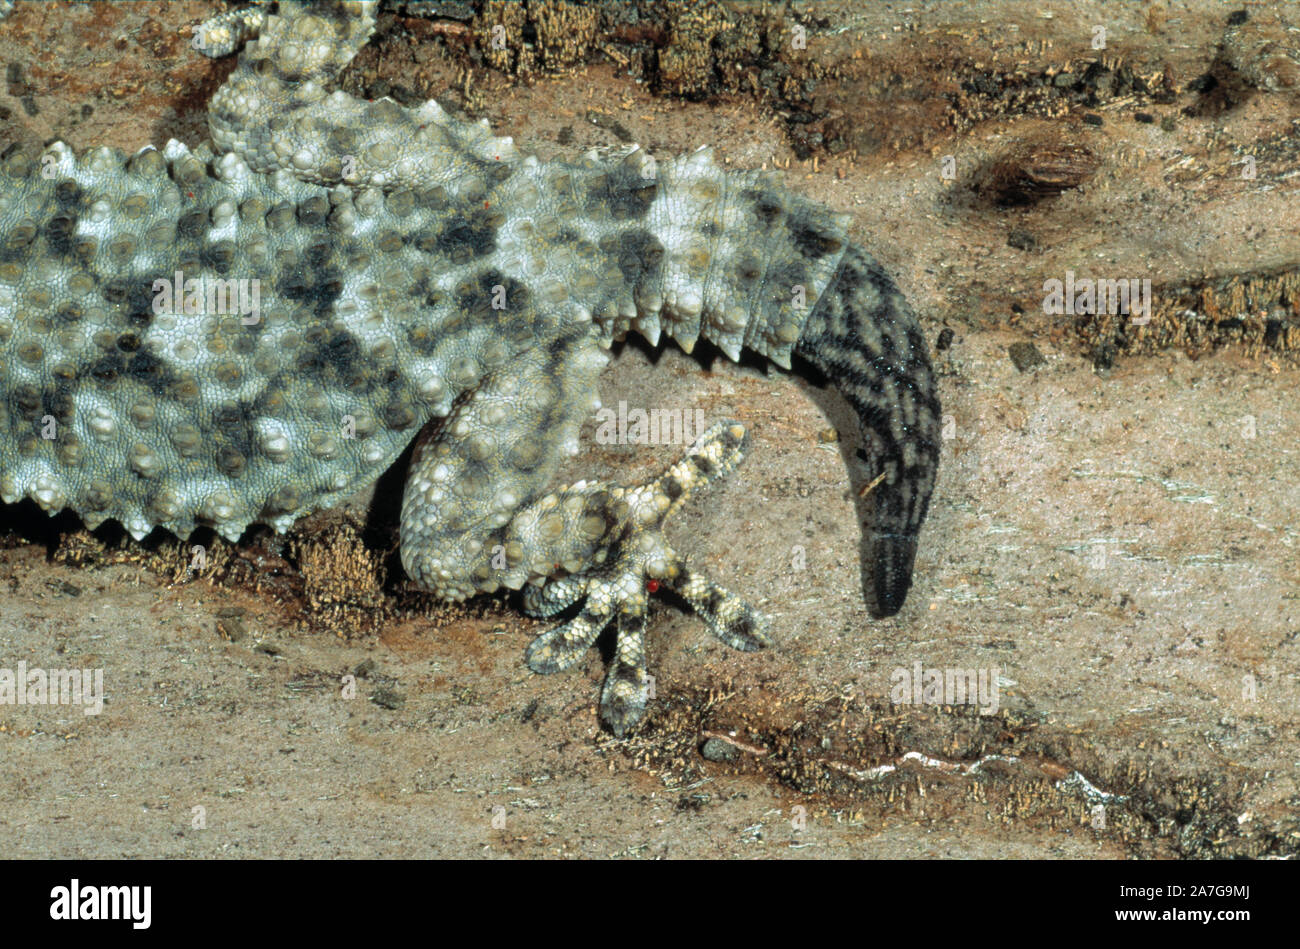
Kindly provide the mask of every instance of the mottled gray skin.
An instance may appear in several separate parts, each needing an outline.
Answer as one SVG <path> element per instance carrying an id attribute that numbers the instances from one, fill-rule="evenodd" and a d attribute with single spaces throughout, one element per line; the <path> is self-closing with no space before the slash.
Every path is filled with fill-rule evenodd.
<path id="1" fill-rule="evenodd" d="M 665 332 L 689 350 L 704 337 L 735 359 L 745 347 L 787 368 L 795 352 L 822 370 L 860 415 L 876 472 L 875 595 L 881 614 L 901 609 L 937 467 L 939 410 L 926 348 L 908 305 L 874 260 L 847 241 L 847 219 L 798 198 L 765 174 L 721 172 L 706 150 L 657 165 L 638 150 L 542 165 L 478 125 L 458 123 L 432 102 L 416 110 L 357 100 L 326 87 L 373 31 L 373 2 L 265 7 L 218 16 L 199 29 L 207 53 L 227 53 L 255 35 L 209 109 L 213 143 L 191 151 L 177 142 L 130 157 L 101 148 L 77 157 L 61 142 L 36 155 L 14 150 L 0 158 L 0 491 L 6 502 L 28 495 L 51 512 L 71 507 L 91 525 L 115 518 L 139 538 L 157 525 L 183 536 L 204 522 L 232 539 L 259 520 L 279 529 L 377 479 L 422 428 L 409 472 L 401 519 L 402 562 L 415 582 L 447 599 L 526 586 L 525 609 L 544 616 L 581 602 L 577 615 L 530 646 L 527 662 L 540 673 L 571 666 L 607 625 L 617 626 L 617 654 L 602 696 L 602 715 L 618 735 L 640 720 L 648 698 L 643 639 L 649 594 L 663 584 L 680 592 L 722 641 L 746 650 L 768 643 L 764 617 L 689 566 L 663 539 L 662 524 L 696 489 L 735 468 L 748 442 L 742 425 L 718 422 L 660 479 L 636 487 L 582 483 L 549 490 L 562 457 L 576 452 L 580 425 L 598 405 L 596 382 L 610 343 L 635 330 L 654 342 Z M 159 298 L 179 270 L 183 282 L 248 281 L 259 288 L 256 310 Z"/>

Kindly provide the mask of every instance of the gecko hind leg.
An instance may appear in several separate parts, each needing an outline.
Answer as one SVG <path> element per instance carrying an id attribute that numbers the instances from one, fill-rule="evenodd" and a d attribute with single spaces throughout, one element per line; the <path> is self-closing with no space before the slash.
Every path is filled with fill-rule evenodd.
<path id="1" fill-rule="evenodd" d="M 728 474 L 741 460 L 749 442 L 746 430 L 738 423 L 724 420 L 708 429 L 677 463 L 655 480 L 631 487 L 579 483 L 540 501 L 537 510 L 522 512 L 517 527 L 529 541 L 540 531 L 531 528 L 545 513 L 561 509 L 585 520 L 589 530 L 551 531 L 567 538 L 587 538 L 583 548 L 562 551 L 577 569 L 525 592 L 524 609 L 534 616 L 551 616 L 583 599 L 577 616 L 537 637 L 526 651 L 526 664 L 535 672 L 547 674 L 570 668 L 612 622 L 616 628 L 616 649 L 601 695 L 601 717 L 620 738 L 642 719 L 650 693 L 644 639 L 650 594 L 664 586 L 682 596 L 722 643 L 749 652 L 770 644 L 765 617 L 742 600 L 694 569 L 667 543 L 663 535 L 663 523 L 701 487 Z M 592 522 L 602 520 L 604 530 L 591 530 Z"/>

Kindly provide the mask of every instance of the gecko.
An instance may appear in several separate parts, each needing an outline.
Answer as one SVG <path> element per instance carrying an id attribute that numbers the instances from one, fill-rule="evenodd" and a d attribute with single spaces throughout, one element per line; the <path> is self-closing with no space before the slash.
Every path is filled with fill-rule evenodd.
<path id="1" fill-rule="evenodd" d="M 751 440 L 744 423 L 719 420 L 658 477 L 633 486 L 595 480 L 555 485 L 560 462 L 578 453 L 580 426 L 600 406 L 596 385 L 614 343 L 635 332 L 656 346 L 666 336 L 688 353 L 703 338 L 734 361 L 747 349 L 783 369 L 810 366 L 846 399 L 860 423 L 866 461 L 877 480 L 868 534 L 875 613 L 890 617 L 903 607 L 939 465 L 941 411 L 927 346 L 913 310 L 885 269 L 848 234 L 851 220 L 790 192 L 772 172 L 722 170 L 708 148 L 659 162 L 637 147 L 592 152 L 574 161 L 540 162 L 482 124 L 457 120 L 432 99 L 417 108 L 355 98 L 331 86 L 375 30 L 376 2 L 280 3 L 220 13 L 197 28 L 196 46 L 208 56 L 240 55 L 236 68 L 208 104 L 210 140 L 192 148 L 175 140 L 128 155 L 110 148 L 12 147 L 0 155 L 0 495 L 7 504 L 29 497 L 50 514 L 71 508 L 90 529 L 114 519 L 138 540 L 159 526 L 183 538 L 204 524 L 233 542 L 254 522 L 285 531 L 303 515 L 332 507 L 378 479 L 414 442 L 400 513 L 400 562 L 413 583 L 447 601 L 518 589 L 527 615 L 565 619 L 530 643 L 524 662 L 538 674 L 570 669 L 611 625 L 616 645 L 599 700 L 600 718 L 619 737 L 643 720 L 650 692 L 645 643 L 651 595 L 674 590 L 722 643 L 747 652 L 772 644 L 770 620 L 666 543 L 663 524 L 699 490 L 737 467 Z"/>

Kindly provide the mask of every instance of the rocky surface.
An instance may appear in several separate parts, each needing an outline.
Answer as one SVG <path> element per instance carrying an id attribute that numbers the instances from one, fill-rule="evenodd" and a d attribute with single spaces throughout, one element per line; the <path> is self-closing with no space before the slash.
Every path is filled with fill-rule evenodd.
<path id="1" fill-rule="evenodd" d="M 358 87 L 421 86 L 550 157 L 630 137 L 667 156 L 709 141 L 736 167 L 789 166 L 789 186 L 854 218 L 850 230 L 898 278 L 934 342 L 946 420 L 943 466 L 910 600 L 898 617 L 873 621 L 863 600 L 857 494 L 867 485 L 844 477 L 851 415 L 837 398 L 777 371 L 625 345 L 600 386 L 605 405 L 694 408 L 754 425 L 745 484 L 721 484 L 669 534 L 774 617 L 775 649 L 741 656 L 705 639 L 691 617 L 666 607 L 653 614 L 649 649 L 660 676 L 657 712 L 622 742 L 597 729 L 590 704 L 604 663 L 594 651 L 569 678 L 532 676 L 518 658 L 537 626 L 503 600 L 440 611 L 405 589 L 388 547 L 382 503 L 365 507 L 362 536 L 332 520 L 306 525 L 286 548 L 253 537 L 233 549 L 214 538 L 204 565 L 165 538 L 136 543 L 79 534 L 76 520 L 7 507 L 0 627 L 5 664 L 104 668 L 108 701 L 99 717 L 64 707 L 0 707 L 0 739 L 17 778 L 0 801 L 0 827 L 44 855 L 366 855 L 1201 856 L 1296 853 L 1300 697 L 1295 386 L 1300 380 L 1275 320 L 1295 318 L 1286 276 L 1297 268 L 1296 101 L 1282 42 L 1234 39 L 1222 4 L 1060 3 L 861 10 L 855 3 L 796 6 L 821 68 L 841 64 L 809 114 L 840 118 L 841 151 L 795 139 L 766 94 L 718 88 L 697 103 L 664 97 L 626 77 L 631 30 L 604 38 L 612 54 L 519 84 L 473 55 L 473 24 L 389 17 L 346 80 Z M 174 23 L 197 23 L 215 8 L 192 2 L 153 6 L 20 5 L 0 34 L 0 57 L 8 62 L 5 136 L 123 147 L 203 137 L 204 104 L 230 67 L 195 56 Z M 1086 148 L 1098 161 L 1085 179 L 1016 205 L 990 200 L 985 168 L 1037 141 Z M 1070 270 L 1080 277 L 1152 279 L 1152 324 L 1044 314 L 1042 284 Z M 924 668 L 998 671 L 999 710 L 892 703 L 891 692 L 919 661 Z M 674 446 L 600 444 L 590 427 L 572 475 L 632 478 L 660 469 Z M 1107 24 L 1107 54 L 1132 58 L 1131 74 L 1085 77 L 1096 24 Z M 1149 346 L 1163 313 L 1182 314 L 1195 294 L 1203 314 Z M 1008 349 L 1030 341 L 1046 362 L 1019 370 Z M 1247 22 L 1274 31 L 1274 11 L 1250 6 Z M 1024 180 L 1073 182 L 1043 162 Z"/>

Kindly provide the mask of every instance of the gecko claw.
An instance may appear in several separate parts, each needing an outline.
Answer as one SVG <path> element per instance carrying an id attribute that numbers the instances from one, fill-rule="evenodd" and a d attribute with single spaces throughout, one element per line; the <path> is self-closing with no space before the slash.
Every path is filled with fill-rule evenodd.
<path id="1" fill-rule="evenodd" d="M 570 668 L 612 622 L 616 627 L 615 653 L 601 693 L 601 716 L 615 736 L 622 737 L 642 720 L 651 694 L 645 651 L 645 633 L 649 612 L 649 594 L 664 585 L 685 599 L 719 641 L 745 652 L 771 645 L 765 616 L 693 568 L 663 539 L 663 524 L 698 488 L 731 472 L 742 458 L 748 442 L 744 427 L 734 422 L 721 422 L 707 430 L 680 461 L 655 480 L 636 487 L 608 489 L 608 554 L 603 563 L 580 574 L 557 577 L 525 592 L 524 609 L 532 616 L 550 616 L 583 599 L 583 606 L 574 618 L 538 636 L 526 650 L 525 662 L 534 672 L 549 674 Z"/>

